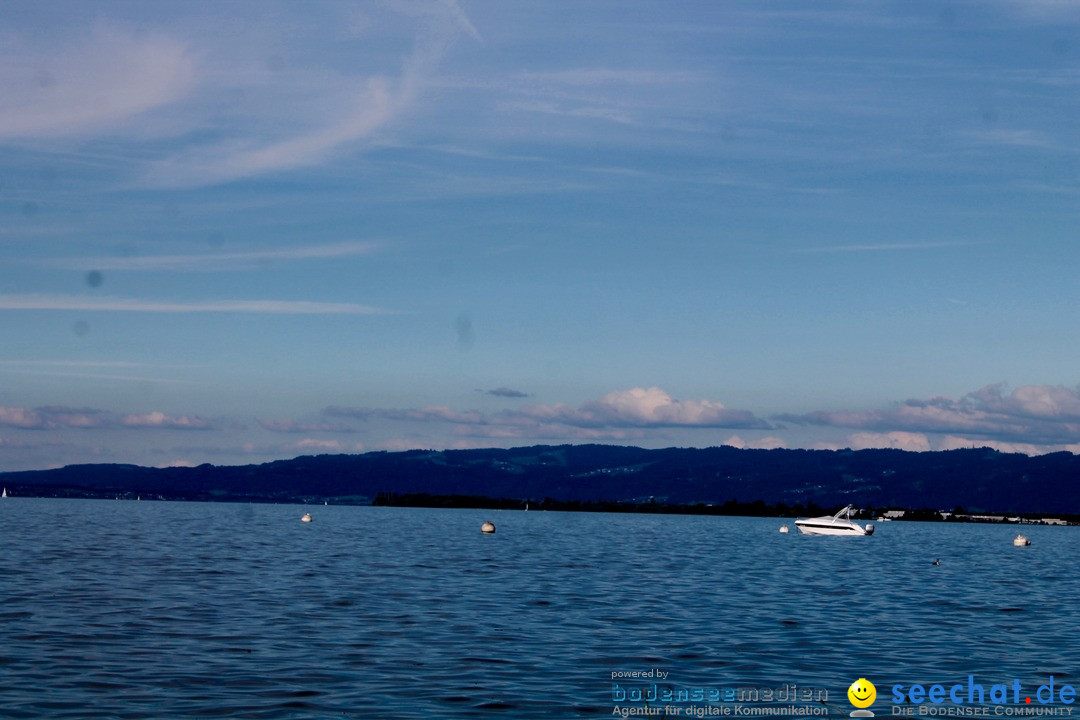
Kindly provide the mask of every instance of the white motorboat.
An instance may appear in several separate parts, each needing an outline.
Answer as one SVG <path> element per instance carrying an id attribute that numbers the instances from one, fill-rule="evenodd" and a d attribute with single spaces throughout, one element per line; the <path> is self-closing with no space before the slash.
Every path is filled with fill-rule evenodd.
<path id="1" fill-rule="evenodd" d="M 874 526 L 870 524 L 861 526 L 850 519 L 853 506 L 848 505 L 832 516 L 826 516 L 804 519 L 796 519 L 795 524 L 801 533 L 817 535 L 858 536 L 866 536 L 874 534 Z"/>

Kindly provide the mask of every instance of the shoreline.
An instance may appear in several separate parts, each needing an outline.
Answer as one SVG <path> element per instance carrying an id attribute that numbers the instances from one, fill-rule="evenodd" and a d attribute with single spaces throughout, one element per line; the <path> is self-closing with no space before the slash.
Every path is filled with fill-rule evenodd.
<path id="1" fill-rule="evenodd" d="M 812 502 L 805 505 L 789 506 L 783 503 L 770 504 L 760 500 L 743 503 L 734 500 L 723 503 L 659 503 L 653 498 L 642 500 L 580 500 L 497 498 L 476 495 L 380 492 L 373 499 L 363 495 L 343 496 L 318 496 L 295 494 L 247 494 L 222 491 L 176 492 L 154 492 L 114 491 L 73 487 L 8 485 L 8 500 L 17 498 L 239 503 L 429 508 L 435 509 L 544 511 L 666 515 L 688 515 L 792 519 L 832 514 L 836 510 Z M 869 507 L 853 511 L 851 517 L 870 522 L 934 522 L 1001 525 L 1080 526 L 1080 514 L 1020 513 L 1006 511 L 994 513 L 967 513 L 958 508 L 950 512 L 925 508 Z M 885 520 L 880 519 L 886 512 L 892 516 Z"/>

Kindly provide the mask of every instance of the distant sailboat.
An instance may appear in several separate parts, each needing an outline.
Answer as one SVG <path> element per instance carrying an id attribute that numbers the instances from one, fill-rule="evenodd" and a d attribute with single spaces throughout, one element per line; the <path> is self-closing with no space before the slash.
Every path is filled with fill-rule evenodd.
<path id="1" fill-rule="evenodd" d="M 0 497 L 5 498 L 9 497 L 8 496 L 6 489 L 6 486 L 3 490 L 2 495 L 0 495 Z"/>

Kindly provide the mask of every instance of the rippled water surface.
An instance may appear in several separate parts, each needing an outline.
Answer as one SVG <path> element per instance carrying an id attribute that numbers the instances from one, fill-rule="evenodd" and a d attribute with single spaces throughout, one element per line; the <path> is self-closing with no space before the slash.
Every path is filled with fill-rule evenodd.
<path id="1" fill-rule="evenodd" d="M 779 534 L 780 520 L 734 518 L 351 507 L 10 499 L 0 501 L 0 717 L 505 718 L 611 717 L 614 673 L 662 669 L 674 686 L 813 686 L 828 689 L 837 718 L 852 709 L 843 693 L 856 677 L 876 679 L 879 717 L 891 684 L 966 682 L 970 673 L 988 686 L 1017 678 L 1031 691 L 1050 679 L 1080 687 L 1080 527 L 1029 527 L 1030 548 L 1012 547 L 1016 527 L 884 522 L 870 538 L 826 538 Z M 485 518 L 497 523 L 495 536 L 478 531 Z M 314 523 L 300 523 L 304 510 L 313 512 Z"/>

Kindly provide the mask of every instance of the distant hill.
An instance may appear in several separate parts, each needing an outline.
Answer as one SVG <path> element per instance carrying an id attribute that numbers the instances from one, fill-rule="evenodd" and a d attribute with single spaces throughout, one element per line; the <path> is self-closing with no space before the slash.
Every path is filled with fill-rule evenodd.
<path id="1" fill-rule="evenodd" d="M 352 455 L 307 456 L 258 465 L 157 468 L 110 464 L 76 465 L 50 470 L 0 473 L 0 481 L 12 494 L 87 497 L 140 496 L 176 499 L 369 503 L 380 493 L 476 496 L 528 500 L 649 502 L 680 504 L 764 501 L 770 504 L 837 506 L 851 502 L 859 506 L 952 509 L 960 505 L 969 511 L 1080 514 L 1080 457 L 1067 452 L 1031 457 L 983 448 L 922 453 L 883 449 L 853 451 L 736 449 L 731 447 L 648 449 L 602 445 L 564 445 L 480 450 L 381 452 Z"/>

